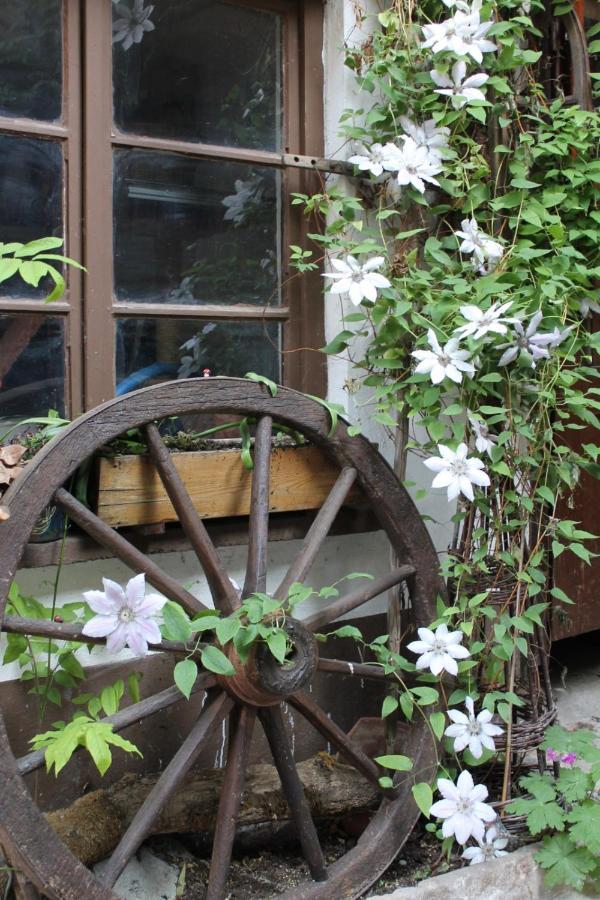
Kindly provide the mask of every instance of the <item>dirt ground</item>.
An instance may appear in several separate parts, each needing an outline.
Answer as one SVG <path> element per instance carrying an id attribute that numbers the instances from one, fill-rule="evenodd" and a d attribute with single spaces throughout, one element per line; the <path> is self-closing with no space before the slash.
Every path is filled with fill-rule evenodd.
<path id="1" fill-rule="evenodd" d="M 270 900 L 310 878 L 308 869 L 296 843 L 283 834 L 270 846 L 254 849 L 238 848 L 232 864 L 228 886 L 227 900 Z M 440 855 L 440 842 L 419 827 L 409 839 L 393 864 L 363 897 L 389 892 L 398 887 L 413 885 L 435 872 L 440 874 L 448 869 L 447 861 Z M 194 837 L 156 838 L 149 842 L 149 849 L 158 856 L 180 868 L 178 895 L 183 900 L 204 900 L 210 856 L 197 846 Z M 321 842 L 327 862 L 332 863 L 354 846 L 356 839 L 349 837 L 341 828 L 321 827 L 319 831 Z"/>

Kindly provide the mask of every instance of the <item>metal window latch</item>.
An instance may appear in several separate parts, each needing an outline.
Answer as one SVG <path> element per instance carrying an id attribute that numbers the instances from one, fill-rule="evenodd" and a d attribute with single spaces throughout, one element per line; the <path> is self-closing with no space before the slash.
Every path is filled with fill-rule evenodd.
<path id="1" fill-rule="evenodd" d="M 324 158 L 320 158 L 297 154 L 282 154 L 282 160 L 283 166 L 288 167 L 304 169 L 309 169 L 329 173 L 348 176 L 356 176 L 355 167 L 353 164 L 343 160 L 335 160 Z"/>

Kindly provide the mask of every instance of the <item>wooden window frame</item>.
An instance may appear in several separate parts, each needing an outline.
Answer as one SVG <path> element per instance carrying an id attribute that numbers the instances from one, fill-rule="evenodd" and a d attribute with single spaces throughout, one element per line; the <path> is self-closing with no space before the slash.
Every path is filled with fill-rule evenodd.
<path id="1" fill-rule="evenodd" d="M 324 394 L 326 389 L 326 359 L 313 351 L 324 344 L 323 294 L 319 275 L 293 279 L 283 266 L 284 302 L 282 306 L 161 304 L 117 301 L 113 293 L 113 252 L 112 160 L 114 148 L 134 148 L 169 152 L 200 160 L 224 160 L 259 165 L 280 170 L 283 175 L 283 197 L 289 197 L 292 191 L 310 191 L 314 185 L 314 173 L 287 166 L 286 156 L 291 153 L 321 157 L 323 141 L 323 80 L 321 56 L 323 21 L 321 0 L 236 0 L 236 4 L 282 13 L 284 28 L 284 153 L 221 146 L 120 132 L 114 125 L 112 110 L 112 77 L 111 4 L 85 0 L 85 99 L 84 198 L 86 287 L 84 305 L 85 332 L 88 336 L 84 376 L 86 407 L 92 407 L 114 396 L 116 320 L 125 317 L 159 318 L 163 317 L 213 321 L 280 322 L 283 327 L 283 380 L 286 385 L 311 393 Z M 301 210 L 286 203 L 284 222 L 284 255 L 287 244 L 306 245 L 306 226 Z"/>
<path id="2" fill-rule="evenodd" d="M 67 2 L 63 4 L 62 19 L 63 36 L 62 47 L 62 115 L 59 122 L 46 122 L 24 118 L 0 116 L 0 133 L 15 136 L 55 140 L 60 144 L 63 158 L 62 177 L 62 208 L 65 251 L 75 259 L 81 259 L 83 254 L 81 220 L 82 174 L 81 133 L 81 74 L 80 70 L 81 48 L 80 36 L 81 32 L 80 3 Z M 63 319 L 65 350 L 65 405 L 70 415 L 74 417 L 83 411 L 83 399 L 81 389 L 83 375 L 82 352 L 82 305 L 83 283 L 81 272 L 72 268 L 67 274 L 67 288 L 62 299 L 49 305 L 42 299 L 37 299 L 2 296 L 0 287 L 0 313 L 11 315 L 27 314 L 57 317 Z"/>
<path id="3" fill-rule="evenodd" d="M 312 394 L 326 394 L 326 358 L 316 351 L 324 344 L 323 289 L 319 271 L 293 278 L 283 265 L 283 306 L 219 305 L 204 306 L 116 302 L 113 297 L 112 186 L 112 151 L 116 146 L 175 152 L 193 158 L 254 163 L 282 171 L 284 198 L 294 191 L 309 193 L 319 189 L 319 180 L 312 166 L 294 163 L 294 155 L 321 158 L 323 149 L 323 15 L 322 0 L 235 0 L 235 4 L 280 12 L 284 22 L 284 145 L 282 154 L 118 133 L 112 122 L 112 3 L 95 0 L 64 0 L 62 19 L 63 104 L 61 121 L 54 123 L 0 116 L 0 134 L 58 140 L 63 152 L 62 207 L 66 254 L 85 265 L 85 275 L 72 267 L 67 272 L 67 289 L 62 299 L 49 305 L 40 299 L 0 296 L 0 313 L 11 315 L 41 314 L 63 319 L 65 348 L 65 404 L 70 418 L 115 396 L 116 320 L 126 316 L 150 318 L 172 317 L 198 320 L 277 321 L 283 323 L 283 380 L 286 385 Z M 299 207 L 285 203 L 283 256 L 289 243 L 307 247 L 307 222 Z"/>

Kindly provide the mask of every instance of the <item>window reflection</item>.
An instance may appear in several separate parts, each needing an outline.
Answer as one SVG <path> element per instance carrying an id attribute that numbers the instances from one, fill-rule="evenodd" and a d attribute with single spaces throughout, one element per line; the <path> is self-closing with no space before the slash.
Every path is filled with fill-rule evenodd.
<path id="1" fill-rule="evenodd" d="M 0 314 L 0 423 L 12 423 L 26 417 L 45 415 L 49 409 L 55 409 L 63 416 L 65 412 L 64 346 L 64 331 L 63 322 L 60 318 L 37 314 L 12 316 Z"/>
<path id="2" fill-rule="evenodd" d="M 126 318 L 117 322 L 117 396 L 154 383 L 182 378 L 225 375 L 242 377 L 249 371 L 254 371 L 280 382 L 279 348 L 280 344 L 279 325 L 275 323 L 257 322 L 205 322 L 196 320 L 155 318 Z"/>
<path id="3" fill-rule="evenodd" d="M 115 293 L 119 300 L 200 305 L 204 303 L 273 305 L 280 302 L 280 174 L 273 169 L 194 159 L 174 154 L 140 150 L 118 150 L 114 160 L 114 221 Z"/>
<path id="4" fill-rule="evenodd" d="M 281 146 L 281 57 L 280 16 L 273 12 L 248 8 L 217 0 L 172 0 L 168 3 L 134 5 L 134 0 L 113 5 L 113 59 L 114 115 L 116 125 L 126 132 L 231 146 L 279 150 Z"/>
<path id="5" fill-rule="evenodd" d="M 0 4 L 0 115 L 50 121 L 59 120 L 61 113 L 61 50 L 62 0 L 18 0 L 14 2 L 3 0 Z"/>

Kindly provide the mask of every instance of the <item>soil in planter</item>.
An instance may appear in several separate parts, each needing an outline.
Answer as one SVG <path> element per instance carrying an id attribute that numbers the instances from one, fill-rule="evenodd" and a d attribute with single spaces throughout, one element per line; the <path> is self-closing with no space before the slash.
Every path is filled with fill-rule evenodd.
<path id="1" fill-rule="evenodd" d="M 246 835 L 236 847 L 227 887 L 227 900 L 270 900 L 309 879 L 309 872 L 296 841 L 287 829 L 283 829 L 268 845 L 260 835 Z M 363 897 L 388 893 L 399 887 L 414 885 L 433 874 L 440 874 L 461 864 L 457 858 L 449 864 L 439 850 L 441 846 L 438 840 L 418 826 L 413 833 L 392 865 Z M 185 900 L 204 900 L 211 855 L 192 836 L 153 838 L 146 844 L 154 854 L 180 869 L 179 896 Z M 350 836 L 337 824 L 319 826 L 319 836 L 326 860 L 329 865 L 354 847 L 356 839 Z"/>

